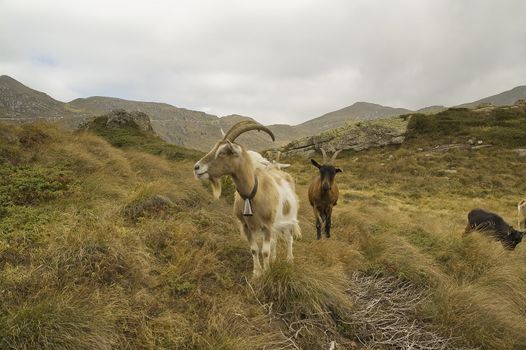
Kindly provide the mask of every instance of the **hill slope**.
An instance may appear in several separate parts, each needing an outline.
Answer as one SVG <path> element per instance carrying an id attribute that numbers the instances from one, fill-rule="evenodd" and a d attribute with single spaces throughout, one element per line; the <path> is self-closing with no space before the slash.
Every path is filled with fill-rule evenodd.
<path id="1" fill-rule="evenodd" d="M 518 86 L 512 89 L 498 94 L 483 98 L 479 100 L 472 102 L 459 105 L 458 107 L 474 108 L 482 104 L 486 104 L 488 103 L 496 106 L 513 105 L 517 100 L 526 99 L 526 86 Z"/>
<path id="2" fill-rule="evenodd" d="M 20 120 L 25 119 L 38 119 L 61 118 L 70 114 L 64 108 L 64 104 L 56 100 L 44 93 L 31 89 L 12 78 L 5 75 L 0 75 L 0 120 L 4 118 L 8 118 Z"/>
<path id="3" fill-rule="evenodd" d="M 431 114 L 423 113 L 415 113 L 394 117 L 349 123 L 345 125 L 319 134 L 298 139 L 289 143 L 282 148 L 283 153 L 290 156 L 297 155 L 305 157 L 311 156 L 322 148 L 329 152 L 333 152 L 338 149 L 358 151 L 375 147 L 381 147 L 391 145 L 398 145 L 407 140 L 412 144 L 419 143 L 426 146 L 443 144 L 443 147 L 461 148 L 498 146 L 507 148 L 520 147 L 526 147 L 526 104 L 517 104 L 512 106 L 488 107 L 478 109 L 458 108 L 450 108 L 443 111 Z M 480 146 L 474 143 L 481 142 Z"/>
<path id="4" fill-rule="evenodd" d="M 0 120 L 14 120 L 57 119 L 69 128 L 75 128 L 84 118 L 109 113 L 115 109 L 123 109 L 129 112 L 143 112 L 149 115 L 155 132 L 167 141 L 185 147 L 206 151 L 210 149 L 221 136 L 220 129 L 228 130 L 236 121 L 252 119 L 246 116 L 232 115 L 220 118 L 206 113 L 177 107 L 164 103 L 133 101 L 116 98 L 96 96 L 76 99 L 67 103 L 60 102 L 43 93 L 32 89 L 7 76 L 0 76 Z M 294 140 L 315 135 L 361 120 L 371 120 L 410 113 L 412 111 L 402 108 L 394 108 L 366 102 L 358 102 L 350 106 L 326 114 L 298 125 L 277 124 L 268 126 L 276 135 L 276 142 L 272 142 L 264 135 L 255 133 L 241 136 L 240 141 L 252 149 L 261 150 L 280 147 Z M 517 98 L 526 98 L 526 87 L 521 86 L 504 93 L 477 101 L 467 105 L 475 106 L 483 102 L 490 102 L 497 105 L 514 103 Z M 442 106 L 430 106 L 417 111 L 424 113 L 436 113 L 446 108 Z"/>
<path id="5" fill-rule="evenodd" d="M 317 171 L 308 161 L 293 161 L 289 170 L 296 180 L 302 206 L 299 218 L 304 237 L 294 244 L 295 264 L 284 263 L 284 249 L 279 242 L 278 260 L 260 280 L 250 280 L 252 260 L 247 242 L 241 239 L 230 209 L 234 190 L 230 181 L 225 181 L 224 199 L 214 201 L 208 187 L 193 179 L 192 166 L 200 154 L 184 153 L 173 161 L 164 152 L 157 156 L 147 148 L 151 135 L 142 133 L 131 123 L 121 128 L 103 129 L 108 120 L 96 121 L 94 130 L 119 148 L 88 132 L 70 133 L 48 124 L 26 124 L 18 126 L 0 125 L 0 349 L 319 349 L 333 346 L 337 349 L 390 348 L 439 349 L 520 349 L 526 347 L 526 326 L 523 312 L 526 308 L 526 243 L 521 243 L 514 252 L 506 252 L 501 245 L 477 233 L 462 237 L 467 210 L 481 206 L 500 213 L 511 223 L 516 212 L 517 194 L 526 192 L 524 159 L 506 146 L 475 150 L 460 149 L 449 152 L 416 150 L 427 142 L 449 142 L 450 135 L 438 132 L 444 128 L 454 134 L 456 119 L 443 116 L 439 128 L 420 128 L 418 123 L 407 126 L 413 138 L 403 145 L 341 155 L 337 163 L 344 171 L 337 176 L 341 197 L 334 211 L 332 239 L 316 241 L 313 217 L 307 201 L 307 186 Z M 490 119 L 488 125 L 480 124 L 481 131 L 493 129 L 497 124 Z M 509 116 L 503 123 L 511 123 L 519 116 Z"/>
<path id="6" fill-rule="evenodd" d="M 434 115 L 415 114 L 411 117 L 406 135 L 408 141 L 429 145 L 440 143 L 455 144 L 460 143 L 466 145 L 469 140 L 482 142 L 487 145 L 495 145 L 506 148 L 521 147 L 526 147 L 526 105 L 515 105 L 513 106 L 489 107 L 472 110 L 464 108 L 452 108 Z"/>

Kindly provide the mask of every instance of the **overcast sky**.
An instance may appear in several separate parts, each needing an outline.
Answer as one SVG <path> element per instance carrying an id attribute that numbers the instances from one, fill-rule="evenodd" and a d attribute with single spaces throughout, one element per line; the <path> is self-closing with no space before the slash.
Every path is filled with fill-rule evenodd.
<path id="1" fill-rule="evenodd" d="M 415 0 L 409 1 L 381 0 L 216 0 L 164 1 L 156 0 L 130 1 L 92 0 L 88 1 L 0 0 L 0 74 L 7 74 L 31 87 L 45 92 L 62 101 L 97 95 L 161 102 L 218 115 L 239 114 L 251 116 L 265 123 L 297 123 L 349 105 L 357 101 L 367 101 L 395 107 L 418 108 L 435 104 L 452 105 L 485 97 L 526 83 L 526 1 L 520 0 Z"/>

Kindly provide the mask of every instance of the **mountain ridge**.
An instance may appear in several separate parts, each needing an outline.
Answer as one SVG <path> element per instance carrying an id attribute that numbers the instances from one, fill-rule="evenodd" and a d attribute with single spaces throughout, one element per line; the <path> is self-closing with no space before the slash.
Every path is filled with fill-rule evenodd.
<path id="1" fill-rule="evenodd" d="M 221 129 L 226 130 L 238 121 L 255 119 L 237 114 L 218 116 L 173 105 L 166 103 L 128 100 L 116 97 L 96 96 L 74 99 L 68 102 L 59 101 L 45 93 L 33 89 L 6 75 L 0 75 L 0 120 L 8 121 L 57 120 L 62 124 L 70 128 L 75 128 L 86 118 L 109 113 L 116 109 L 123 109 L 129 112 L 142 112 L 147 114 L 156 133 L 165 140 L 174 144 L 203 151 L 210 149 L 221 136 Z M 391 107 L 369 102 L 360 101 L 296 125 L 280 124 L 267 125 L 276 135 L 276 142 L 271 142 L 267 136 L 259 133 L 240 136 L 240 142 L 252 149 L 261 150 L 280 147 L 296 139 L 312 136 L 358 121 L 367 121 L 417 112 L 428 113 L 435 113 L 445 110 L 445 106 L 428 106 L 415 111 L 409 109 Z M 475 107 L 480 104 L 489 102 L 504 103 L 514 99 L 526 98 L 526 86 L 519 86 L 508 91 L 473 102 L 461 105 L 460 107 Z"/>
<path id="2" fill-rule="evenodd" d="M 519 85 L 509 90 L 493 95 L 471 102 L 458 105 L 457 107 L 474 108 L 482 104 L 486 104 L 488 103 L 497 106 L 513 105 L 517 100 L 526 99 L 526 85 Z"/>
<path id="3" fill-rule="evenodd" d="M 5 75 L 0 75 L 0 116 L 5 115 L 10 118 L 30 118 L 40 118 L 40 113 L 46 117 L 61 117 L 65 112 L 62 107 L 63 102 L 57 100 L 43 92 L 32 89 L 9 76 Z M 30 117 L 23 117 L 29 113 L 32 114 Z"/>

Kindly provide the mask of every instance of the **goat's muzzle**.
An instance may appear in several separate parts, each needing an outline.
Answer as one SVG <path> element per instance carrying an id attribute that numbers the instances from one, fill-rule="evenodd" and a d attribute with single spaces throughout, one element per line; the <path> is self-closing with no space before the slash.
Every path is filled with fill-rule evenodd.
<path id="1" fill-rule="evenodd" d="M 204 166 L 201 165 L 200 162 L 198 162 L 194 165 L 194 169 L 193 169 L 195 177 L 198 179 L 206 179 L 208 178 L 208 174 L 207 172 L 208 168 L 206 165 Z"/>

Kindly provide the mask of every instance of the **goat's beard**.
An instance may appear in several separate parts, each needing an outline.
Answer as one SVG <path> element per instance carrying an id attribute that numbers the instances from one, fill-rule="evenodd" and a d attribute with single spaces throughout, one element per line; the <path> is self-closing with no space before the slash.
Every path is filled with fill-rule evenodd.
<path id="1" fill-rule="evenodd" d="M 220 178 L 219 179 L 217 178 L 210 177 L 209 180 L 211 184 L 213 195 L 215 199 L 219 199 L 220 196 L 222 191 L 222 186 Z"/>

